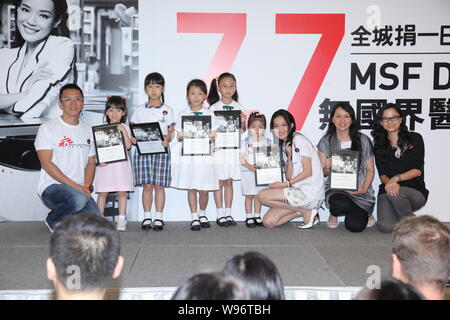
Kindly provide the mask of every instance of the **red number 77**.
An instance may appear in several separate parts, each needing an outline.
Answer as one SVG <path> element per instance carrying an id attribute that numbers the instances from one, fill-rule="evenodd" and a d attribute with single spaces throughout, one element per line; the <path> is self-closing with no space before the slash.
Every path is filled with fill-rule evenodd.
<path id="1" fill-rule="evenodd" d="M 219 45 L 208 69 L 205 79 L 208 85 L 212 79 L 224 72 L 229 72 L 234 61 L 239 51 L 241 45 L 246 34 L 246 14 L 240 13 L 177 13 L 177 33 L 223 33 L 223 37 Z"/>
<path id="2" fill-rule="evenodd" d="M 276 33 L 281 34 L 322 34 L 319 42 L 314 52 L 290 104 L 288 109 L 294 116 L 298 131 L 302 128 L 303 124 L 306 119 L 319 90 L 327 73 L 345 32 L 345 14 L 276 14 Z"/>

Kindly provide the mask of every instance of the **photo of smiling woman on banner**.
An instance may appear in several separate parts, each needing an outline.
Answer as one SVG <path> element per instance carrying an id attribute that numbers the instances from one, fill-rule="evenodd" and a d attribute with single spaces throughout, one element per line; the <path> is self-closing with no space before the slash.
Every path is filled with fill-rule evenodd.
<path id="1" fill-rule="evenodd" d="M 67 25 L 67 4 L 65 0 L 16 0 L 14 9 L 15 29 L 15 38 L 11 48 L 0 49 L 0 112 L 12 113 L 23 118 L 29 118 L 42 117 L 53 118 L 60 115 L 61 111 L 57 103 L 59 90 L 64 84 L 73 80 L 74 55 L 74 44 L 69 38 L 69 31 Z"/>

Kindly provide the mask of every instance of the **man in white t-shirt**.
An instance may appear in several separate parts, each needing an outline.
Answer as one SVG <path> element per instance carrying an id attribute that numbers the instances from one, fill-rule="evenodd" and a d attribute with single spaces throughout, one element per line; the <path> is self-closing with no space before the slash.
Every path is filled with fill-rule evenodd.
<path id="1" fill-rule="evenodd" d="M 35 146 L 41 165 L 41 170 L 38 188 L 38 192 L 43 202 L 51 211 L 46 218 L 45 222 L 51 232 L 58 223 L 66 216 L 83 212 L 100 214 L 97 204 L 91 197 L 92 187 L 95 171 L 95 151 L 91 127 L 80 122 L 79 117 L 84 105 L 84 98 L 82 90 L 75 84 L 67 84 L 61 88 L 58 103 L 63 112 L 62 116 L 51 120 L 41 125 L 36 136 Z"/>

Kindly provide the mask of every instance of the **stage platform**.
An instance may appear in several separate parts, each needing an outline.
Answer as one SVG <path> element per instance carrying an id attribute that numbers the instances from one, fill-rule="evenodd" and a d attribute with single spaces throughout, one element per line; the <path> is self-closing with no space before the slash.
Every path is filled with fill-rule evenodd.
<path id="1" fill-rule="evenodd" d="M 171 295 L 178 285 L 195 273 L 221 270 L 227 260 L 236 254 L 252 251 L 258 251 L 270 257 L 279 269 L 285 286 L 287 299 L 351 299 L 367 281 L 376 269 L 383 278 L 391 274 L 391 235 L 381 233 L 374 227 L 357 234 L 349 233 L 341 223 L 338 229 L 329 230 L 324 222 L 309 230 L 299 230 L 296 223 L 289 223 L 281 227 L 270 229 L 261 227 L 250 229 L 241 221 L 236 227 L 221 228 L 213 222 L 211 228 L 196 232 L 189 230 L 189 222 L 167 222 L 164 232 L 142 231 L 138 222 L 130 222 L 127 226 L 127 231 L 121 232 L 122 248 L 125 264 L 121 277 L 113 282 L 107 296 L 112 299 L 170 299 Z M 46 279 L 45 262 L 48 256 L 48 246 L 50 234 L 43 222 L 1 222 L 0 230 L 0 299 L 52 299 L 52 283 Z"/>

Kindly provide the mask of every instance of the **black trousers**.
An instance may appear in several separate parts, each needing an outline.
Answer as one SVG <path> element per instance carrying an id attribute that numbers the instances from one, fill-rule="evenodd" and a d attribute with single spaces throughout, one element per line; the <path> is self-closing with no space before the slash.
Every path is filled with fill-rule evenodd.
<path id="1" fill-rule="evenodd" d="M 345 216 L 345 228 L 352 232 L 361 232 L 366 228 L 368 220 L 368 213 L 356 204 L 350 197 L 342 193 L 338 193 L 333 195 L 329 198 L 330 210 L 331 215 L 336 217 L 341 216 Z"/>

